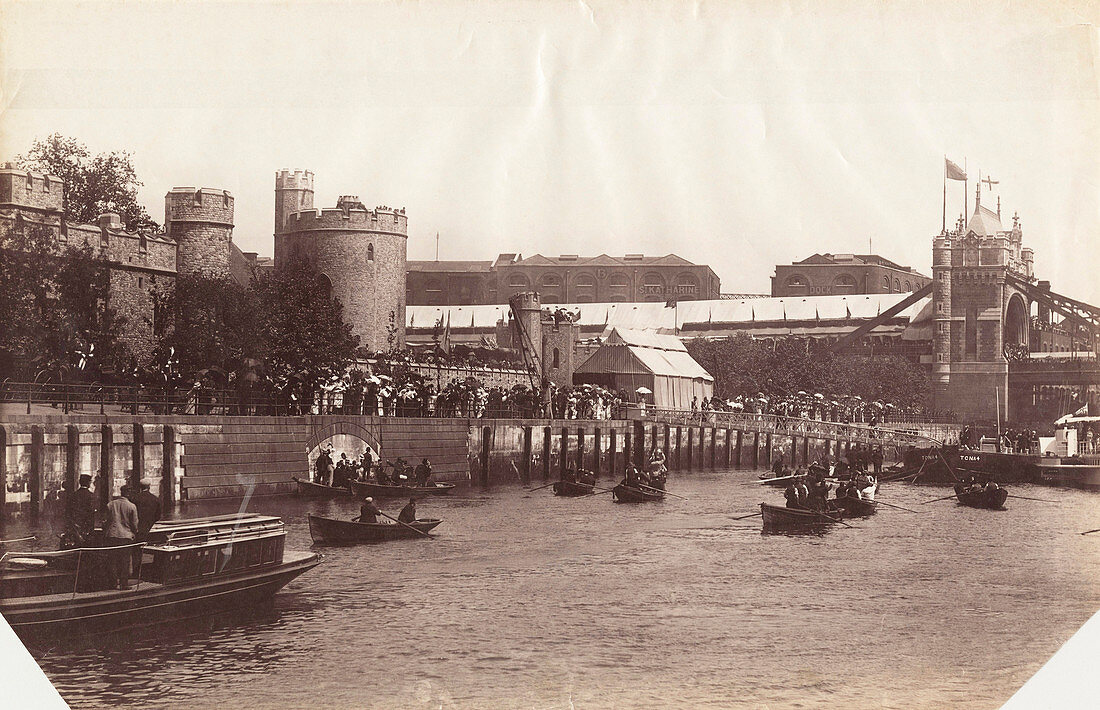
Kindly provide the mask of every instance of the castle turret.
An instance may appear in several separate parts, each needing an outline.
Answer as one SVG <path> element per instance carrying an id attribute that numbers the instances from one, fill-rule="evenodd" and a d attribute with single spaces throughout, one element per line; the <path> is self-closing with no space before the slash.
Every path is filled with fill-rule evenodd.
<path id="1" fill-rule="evenodd" d="M 0 170 L 0 208 L 15 208 L 53 215 L 60 214 L 63 208 L 64 181 L 60 177 L 32 172 L 21 169 L 8 162 Z"/>
<path id="2" fill-rule="evenodd" d="M 525 361 L 534 366 L 540 378 L 546 375 L 546 367 L 542 360 L 543 341 L 542 310 L 539 294 L 534 292 L 523 292 L 515 294 L 508 299 L 513 314 L 512 339 L 515 348 L 523 353 Z"/>
<path id="3" fill-rule="evenodd" d="M 300 211 L 313 209 L 314 203 L 314 176 L 312 172 L 307 170 L 298 170 L 292 171 L 284 169 L 276 172 L 275 185 L 275 223 L 274 232 L 279 234 L 283 229 L 288 215 Z"/>
<path id="4" fill-rule="evenodd" d="M 276 178 L 276 203 L 275 266 L 280 268 L 297 258 L 306 259 L 331 285 L 331 295 L 343 305 L 344 317 L 360 340 L 360 346 L 376 351 L 403 347 L 405 342 L 405 282 L 408 224 L 404 209 L 395 209 L 383 206 L 368 210 L 356 195 L 343 195 L 336 208 L 313 209 L 313 174 L 308 171 L 280 171 Z"/>
<path id="5" fill-rule="evenodd" d="M 202 188 L 175 187 L 165 195 L 165 232 L 177 245 L 177 274 L 182 275 L 202 274 L 208 276 L 226 276 L 229 272 L 229 260 L 233 226 L 234 200 L 228 191 Z"/>

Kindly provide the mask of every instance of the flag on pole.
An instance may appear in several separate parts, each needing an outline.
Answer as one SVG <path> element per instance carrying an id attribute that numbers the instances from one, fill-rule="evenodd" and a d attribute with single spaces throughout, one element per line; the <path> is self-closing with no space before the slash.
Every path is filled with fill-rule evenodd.
<path id="1" fill-rule="evenodd" d="M 1076 417 L 1087 416 L 1088 411 L 1088 407 L 1087 403 L 1074 412 L 1073 416 Z"/>
<path id="2" fill-rule="evenodd" d="M 967 180 L 966 172 L 956 164 L 945 158 L 945 175 L 947 179 L 959 181 L 963 181 Z"/>
<path id="3" fill-rule="evenodd" d="M 451 348 L 450 337 L 451 324 L 450 321 L 450 312 L 448 309 L 447 314 L 447 321 L 443 333 L 441 344 L 441 348 L 444 352 L 449 353 Z"/>

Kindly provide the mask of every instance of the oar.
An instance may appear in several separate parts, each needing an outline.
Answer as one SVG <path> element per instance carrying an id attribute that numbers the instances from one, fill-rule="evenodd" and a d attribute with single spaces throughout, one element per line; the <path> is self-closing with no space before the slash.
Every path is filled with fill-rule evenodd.
<path id="1" fill-rule="evenodd" d="M 0 540 L 0 544 L 7 544 L 26 541 L 31 541 L 36 540 L 36 536 L 29 536 L 23 538 L 4 540 Z"/>
<path id="2" fill-rule="evenodd" d="M 756 512 L 738 517 L 731 518 L 731 520 L 741 520 L 756 516 L 761 516 L 761 511 L 756 511 Z"/>
<path id="3" fill-rule="evenodd" d="M 1092 534 L 1093 533 L 1100 532 L 1100 528 L 1079 533 L 1082 535 Z"/>
<path id="4" fill-rule="evenodd" d="M 1059 502 L 1045 499 L 1041 499 L 1023 496 L 1012 494 L 1008 494 L 1008 497 L 1016 498 L 1034 501 L 1040 502 L 1057 503 Z"/>
<path id="5" fill-rule="evenodd" d="M 647 489 L 654 492 L 670 495 L 677 498 L 688 500 L 686 497 L 671 493 L 662 489 L 658 489 L 638 483 L 638 487 L 643 489 Z"/>
<path id="6" fill-rule="evenodd" d="M 838 523 L 846 527 L 855 529 L 854 527 L 845 523 L 841 519 L 833 518 L 820 511 L 812 511 L 825 518 L 833 522 Z"/>
<path id="7" fill-rule="evenodd" d="M 956 482 L 960 481 L 959 477 L 955 475 L 954 471 L 943 455 L 941 450 L 937 448 L 937 454 L 949 472 Z"/>
<path id="8" fill-rule="evenodd" d="M 922 502 L 921 504 L 925 504 L 933 502 L 941 501 L 955 498 L 958 497 L 954 494 L 952 495 L 943 497 Z"/>
<path id="9" fill-rule="evenodd" d="M 429 534 L 415 527 L 397 519 L 385 513 L 386 512 L 379 511 L 381 515 L 392 520 L 397 523 L 406 527 L 426 537 L 431 537 Z"/>
<path id="10" fill-rule="evenodd" d="M 546 488 L 551 486 L 560 481 L 553 481 L 553 482 L 540 486 L 528 490 L 528 492 L 531 492 Z"/>
<path id="11" fill-rule="evenodd" d="M 916 511 L 911 509 L 877 500 L 873 502 L 877 505 L 884 505 L 888 507 L 896 508 L 905 511 L 915 513 L 921 513 L 925 511 Z"/>
<path id="12" fill-rule="evenodd" d="M 590 493 L 585 495 L 593 496 L 596 495 L 601 495 L 606 493 L 613 492 L 613 489 L 599 489 L 599 493 Z"/>

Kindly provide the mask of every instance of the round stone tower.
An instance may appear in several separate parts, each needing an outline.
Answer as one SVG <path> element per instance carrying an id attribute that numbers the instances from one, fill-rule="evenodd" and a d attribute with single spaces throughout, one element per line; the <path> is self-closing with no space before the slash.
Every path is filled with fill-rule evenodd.
<path id="1" fill-rule="evenodd" d="M 933 373 L 933 387 L 942 397 L 949 384 L 952 358 L 951 348 L 952 294 L 951 284 L 952 256 L 952 236 L 947 234 L 941 234 L 934 239 L 932 273 L 933 271 L 933 331 L 932 335 L 934 359 L 932 367 Z"/>
<path id="2" fill-rule="evenodd" d="M 508 299 L 514 317 L 512 340 L 525 355 L 525 359 L 535 365 L 540 377 L 545 375 L 545 365 L 542 361 L 543 338 L 542 311 L 540 296 L 537 292 L 521 292 L 513 295 Z"/>
<path id="3" fill-rule="evenodd" d="M 288 215 L 300 211 L 313 209 L 314 203 L 314 174 L 310 171 L 297 170 L 293 171 L 284 169 L 276 172 L 275 187 L 275 233 L 279 233 L 282 229 Z"/>
<path id="4" fill-rule="evenodd" d="M 175 187 L 165 195 L 165 232 L 177 245 L 177 274 L 184 275 L 228 276 L 234 212 L 234 200 L 228 191 L 203 188 Z"/>
<path id="5" fill-rule="evenodd" d="M 282 171 L 277 175 L 276 199 L 275 267 L 280 268 L 296 258 L 306 259 L 331 284 L 331 295 L 343 304 L 343 316 L 360 340 L 360 346 L 375 351 L 405 347 L 405 282 L 407 236 L 408 230 L 405 210 L 381 206 L 368 210 L 355 195 L 342 196 L 335 208 L 313 209 L 312 173 L 305 171 Z M 295 211 L 290 210 L 292 199 L 307 203 L 309 207 Z M 280 210 L 287 211 L 280 226 Z"/>

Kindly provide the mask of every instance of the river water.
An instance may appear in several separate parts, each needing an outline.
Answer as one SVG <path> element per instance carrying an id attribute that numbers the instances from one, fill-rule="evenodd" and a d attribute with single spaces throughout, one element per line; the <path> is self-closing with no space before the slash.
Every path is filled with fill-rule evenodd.
<path id="1" fill-rule="evenodd" d="M 1100 526 L 1100 496 L 1080 491 L 1018 486 L 1012 492 L 1058 501 L 1052 504 L 1010 498 L 1007 512 L 969 510 L 950 501 L 919 505 L 950 490 L 884 483 L 879 499 L 923 511 L 920 515 L 880 507 L 878 515 L 814 535 L 763 535 L 758 517 L 732 522 L 731 516 L 755 511 L 762 499 L 779 503 L 782 493 L 756 484 L 754 472 L 672 473 L 668 489 L 689 499 L 646 504 L 613 504 L 608 494 L 569 500 L 511 485 L 423 500 L 418 515 L 445 519 L 433 539 L 322 549 L 326 561 L 279 592 L 272 604 L 247 614 L 65 647 L 31 649 L 49 677 L 72 707 L 383 708 L 698 708 L 760 707 L 993 708 L 1007 700 L 1100 605 L 1100 536 L 1081 536 L 1078 532 Z M 306 511 L 352 517 L 356 504 L 283 498 L 250 500 L 248 509 L 282 516 L 288 525 L 288 549 L 310 548 Z M 239 505 L 189 504 L 186 516 L 226 513 Z M 383 508 L 396 515 L 397 502 Z"/>

